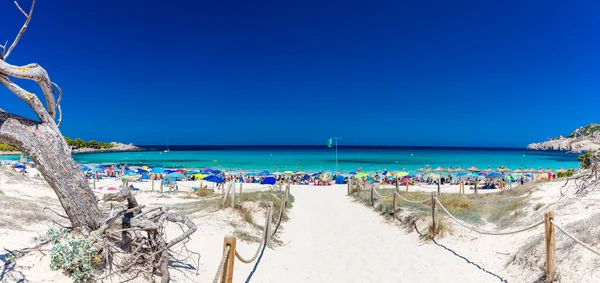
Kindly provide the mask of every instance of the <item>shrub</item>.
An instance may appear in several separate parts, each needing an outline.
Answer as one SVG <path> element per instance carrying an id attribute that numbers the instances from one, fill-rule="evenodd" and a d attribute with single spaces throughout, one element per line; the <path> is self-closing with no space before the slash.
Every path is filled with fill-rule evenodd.
<path id="1" fill-rule="evenodd" d="M 46 234 L 55 245 L 51 250 L 50 255 L 50 266 L 51 270 L 55 270 L 62 269 L 70 275 L 75 282 L 85 281 L 93 279 L 94 275 L 93 262 L 99 262 L 100 260 L 96 253 L 96 251 L 92 245 L 95 241 L 94 237 L 89 239 L 77 237 L 62 230 L 50 229 Z"/>
<path id="2" fill-rule="evenodd" d="M 201 197 L 209 196 L 213 194 L 213 191 L 211 189 L 201 188 L 196 191 L 195 194 Z"/>
<path id="3" fill-rule="evenodd" d="M 595 152 L 588 152 L 584 154 L 583 154 L 578 157 L 578 161 L 580 161 L 580 167 L 584 169 L 589 169 L 592 165 L 594 157 Z"/>

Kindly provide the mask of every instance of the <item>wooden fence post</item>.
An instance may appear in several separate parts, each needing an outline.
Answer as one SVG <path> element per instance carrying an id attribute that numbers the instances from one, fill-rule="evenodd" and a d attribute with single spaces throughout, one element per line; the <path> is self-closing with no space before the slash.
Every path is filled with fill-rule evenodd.
<path id="1" fill-rule="evenodd" d="M 240 196 L 242 194 L 243 182 L 240 182 Z"/>
<path id="2" fill-rule="evenodd" d="M 474 181 L 474 194 L 478 194 L 477 185 L 477 181 Z"/>
<path id="3" fill-rule="evenodd" d="M 371 186 L 371 191 L 370 198 L 372 206 L 374 206 L 374 186 L 373 184 L 369 185 Z"/>
<path id="4" fill-rule="evenodd" d="M 554 219 L 554 213 L 551 211 L 544 214 L 545 226 L 545 237 L 546 259 L 546 282 L 552 282 L 555 276 L 556 268 L 556 260 L 555 255 L 556 251 L 555 240 L 555 230 L 554 225 L 549 221 Z"/>
<path id="5" fill-rule="evenodd" d="M 350 178 L 348 179 L 347 188 L 347 195 L 350 195 L 351 193 L 351 189 L 352 179 Z"/>
<path id="6" fill-rule="evenodd" d="M 235 193 L 236 195 L 235 188 L 235 184 L 232 180 L 230 187 L 231 187 L 232 194 L 231 195 L 231 203 L 232 201 L 231 207 L 234 208 L 235 208 Z"/>
<path id="7" fill-rule="evenodd" d="M 398 190 L 395 190 L 393 194 L 393 215 L 395 218 L 395 214 L 397 210 L 397 197 L 396 195 Z"/>
<path id="8" fill-rule="evenodd" d="M 437 208 L 436 203 L 436 199 L 435 201 L 436 196 L 435 192 L 431 192 L 432 211 L 432 219 L 433 227 L 434 231 L 437 231 L 438 221 Z"/>
<path id="9" fill-rule="evenodd" d="M 154 189 L 154 184 L 155 178 L 152 178 L 151 183 L 152 181 L 152 190 L 151 190 L 153 193 Z"/>
<path id="10" fill-rule="evenodd" d="M 399 180 L 397 177 L 395 178 L 396 182 L 395 191 L 398 192 L 399 190 Z"/>
<path id="11" fill-rule="evenodd" d="M 224 283 L 232 283 L 234 267 L 235 258 L 236 242 L 236 238 L 233 236 L 228 236 L 230 237 L 225 237 L 224 240 L 223 251 L 227 246 L 231 246 L 223 269 L 222 274 L 221 282 Z"/>
<path id="12" fill-rule="evenodd" d="M 409 190 L 409 185 L 407 182 L 406 187 L 406 191 L 408 194 Z"/>

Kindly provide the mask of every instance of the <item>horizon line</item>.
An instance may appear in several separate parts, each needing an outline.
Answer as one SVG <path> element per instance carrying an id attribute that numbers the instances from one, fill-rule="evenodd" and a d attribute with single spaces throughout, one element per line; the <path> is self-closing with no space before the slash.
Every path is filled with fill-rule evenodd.
<path id="1" fill-rule="evenodd" d="M 215 148 L 292 148 L 327 148 L 327 145 L 315 144 L 285 144 L 245 145 L 236 145 L 214 144 L 209 145 L 207 144 L 173 144 L 169 145 L 163 144 L 141 144 L 135 145 L 142 148 L 171 147 L 192 147 Z M 490 146 L 453 146 L 437 145 L 433 146 L 429 145 L 425 146 L 413 145 L 338 145 L 338 148 L 438 148 L 461 149 L 494 149 L 517 150 L 527 150 L 527 147 L 512 147 Z"/>

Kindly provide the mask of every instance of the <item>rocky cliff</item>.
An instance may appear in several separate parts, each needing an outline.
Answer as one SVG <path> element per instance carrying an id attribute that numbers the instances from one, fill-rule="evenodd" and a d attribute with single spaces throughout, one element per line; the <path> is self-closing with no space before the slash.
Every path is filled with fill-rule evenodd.
<path id="1" fill-rule="evenodd" d="M 111 142 L 112 147 L 110 148 L 82 148 L 74 149 L 73 148 L 72 153 L 83 153 L 104 152 L 113 152 L 132 151 L 137 151 L 142 149 L 132 144 L 126 144 L 115 142 Z"/>
<path id="2" fill-rule="evenodd" d="M 528 145 L 526 149 L 533 150 L 548 150 L 565 151 L 574 153 L 578 153 L 599 150 L 600 148 L 600 124 L 591 124 L 577 129 L 566 137 L 560 136 L 556 138 L 552 138 L 540 143 L 533 143 Z"/>

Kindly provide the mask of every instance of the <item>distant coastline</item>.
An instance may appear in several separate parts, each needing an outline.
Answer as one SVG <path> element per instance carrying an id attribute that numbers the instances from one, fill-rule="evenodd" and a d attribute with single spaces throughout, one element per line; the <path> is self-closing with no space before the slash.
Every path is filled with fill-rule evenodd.
<path id="1" fill-rule="evenodd" d="M 93 153 L 114 152 L 127 152 L 144 150 L 140 147 L 136 146 L 132 144 L 126 144 L 115 142 L 111 142 L 112 148 L 82 148 L 72 149 L 71 154 L 89 153 Z M 0 151 L 0 155 L 4 156 L 13 155 L 19 155 L 22 153 L 19 151 Z"/>

